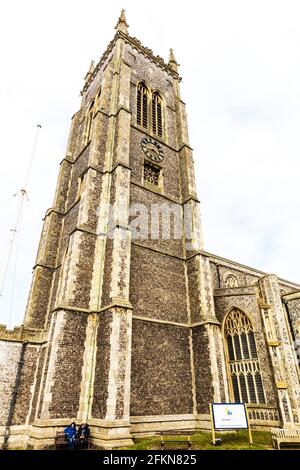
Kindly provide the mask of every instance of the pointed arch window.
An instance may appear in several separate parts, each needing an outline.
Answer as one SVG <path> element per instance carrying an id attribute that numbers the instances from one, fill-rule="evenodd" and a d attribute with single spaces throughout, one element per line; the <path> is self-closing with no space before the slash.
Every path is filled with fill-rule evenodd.
<path id="1" fill-rule="evenodd" d="M 93 100 L 89 108 L 86 118 L 84 136 L 84 146 L 85 144 L 86 146 L 90 139 L 91 129 L 94 112 L 94 102 Z"/>
<path id="2" fill-rule="evenodd" d="M 137 88 L 137 124 L 147 129 L 148 127 L 148 97 L 149 95 L 148 90 L 145 84 L 141 83 L 140 83 Z"/>
<path id="3" fill-rule="evenodd" d="M 238 309 L 232 309 L 226 318 L 224 326 L 224 332 L 227 352 L 228 368 L 231 377 L 232 391 L 233 397 L 235 402 L 255 403 L 265 403 L 265 398 L 255 340 L 253 328 L 252 324 L 249 318 L 245 313 Z"/>
<path id="4" fill-rule="evenodd" d="M 152 100 L 152 128 L 153 134 L 157 135 L 160 137 L 164 136 L 163 135 L 163 106 L 162 99 L 159 93 L 155 92 L 153 95 Z"/>

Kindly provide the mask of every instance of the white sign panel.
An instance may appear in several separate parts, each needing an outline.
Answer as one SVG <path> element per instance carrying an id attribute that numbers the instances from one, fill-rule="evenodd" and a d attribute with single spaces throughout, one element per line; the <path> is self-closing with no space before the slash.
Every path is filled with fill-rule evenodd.
<path id="1" fill-rule="evenodd" d="M 214 425 L 214 429 L 248 429 L 248 425 L 246 411 L 244 404 L 238 404 L 216 403 L 212 403 L 212 410 Z"/>

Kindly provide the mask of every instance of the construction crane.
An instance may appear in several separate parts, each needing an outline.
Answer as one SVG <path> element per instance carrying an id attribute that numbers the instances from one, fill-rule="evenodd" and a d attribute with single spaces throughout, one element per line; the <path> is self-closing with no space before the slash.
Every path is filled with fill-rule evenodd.
<path id="1" fill-rule="evenodd" d="M 39 134 L 41 127 L 38 123 L 32 148 L 25 174 L 24 183 L 21 189 L 11 196 L 18 199 L 16 208 L 13 219 L 12 225 L 9 230 L 9 237 L 6 250 L 5 250 L 1 272 L 0 281 L 0 299 L 3 295 L 7 277 L 12 261 L 12 255 L 15 247 L 15 259 L 13 265 L 11 297 L 10 302 L 8 324 L 8 328 L 11 327 L 13 311 L 13 304 L 16 278 L 18 262 L 19 246 L 21 226 L 24 204 L 25 201 L 29 202 L 27 190 L 32 168 L 34 158 L 36 151 Z M 10 198 L 0 204 L 0 207 L 12 199 Z"/>

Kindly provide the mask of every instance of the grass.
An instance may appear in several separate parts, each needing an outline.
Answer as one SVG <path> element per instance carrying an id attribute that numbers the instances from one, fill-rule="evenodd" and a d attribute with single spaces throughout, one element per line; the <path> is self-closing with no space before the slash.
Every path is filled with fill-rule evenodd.
<path id="1" fill-rule="evenodd" d="M 252 431 L 253 443 L 252 447 L 249 443 L 248 431 L 238 431 L 224 434 L 220 433 L 216 433 L 216 437 L 222 439 L 221 446 L 213 446 L 211 443 L 212 438 L 211 433 L 205 432 L 200 432 L 192 436 L 191 435 L 192 446 L 192 450 L 268 450 L 272 450 L 272 444 L 271 433 L 264 431 Z M 160 449 L 160 436 L 153 436 L 155 437 L 138 438 L 134 439 L 134 445 L 129 447 L 121 447 L 122 450 L 150 450 Z M 176 436 L 165 437 L 165 450 L 186 449 L 187 437 L 178 435 Z M 175 440 L 182 441 L 183 444 L 171 442 Z"/>

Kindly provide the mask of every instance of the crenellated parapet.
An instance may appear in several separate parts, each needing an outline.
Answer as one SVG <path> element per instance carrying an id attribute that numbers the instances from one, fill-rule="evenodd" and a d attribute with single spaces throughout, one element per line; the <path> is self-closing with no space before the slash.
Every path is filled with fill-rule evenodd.
<path id="1" fill-rule="evenodd" d="M 6 341 L 26 343 L 41 344 L 47 342 L 47 331 L 43 329 L 33 328 L 28 328 L 22 325 L 21 326 L 17 326 L 12 330 L 7 329 L 6 325 L 0 325 L 0 341 Z"/>
<path id="2" fill-rule="evenodd" d="M 178 64 L 176 60 L 172 49 L 171 48 L 169 61 L 168 63 L 161 57 L 157 55 L 149 48 L 143 45 L 141 41 L 135 37 L 129 36 L 127 28 L 127 23 L 122 20 L 122 14 L 118 23 L 123 26 L 119 27 L 116 27 L 117 31 L 112 41 L 108 44 L 107 48 L 99 60 L 97 64 L 90 68 L 85 78 L 85 82 L 81 94 L 84 94 L 88 89 L 91 83 L 113 50 L 118 39 L 122 39 L 127 44 L 131 45 L 134 50 L 151 60 L 158 67 L 166 72 L 172 77 L 180 81 L 181 79 L 178 73 Z"/>

